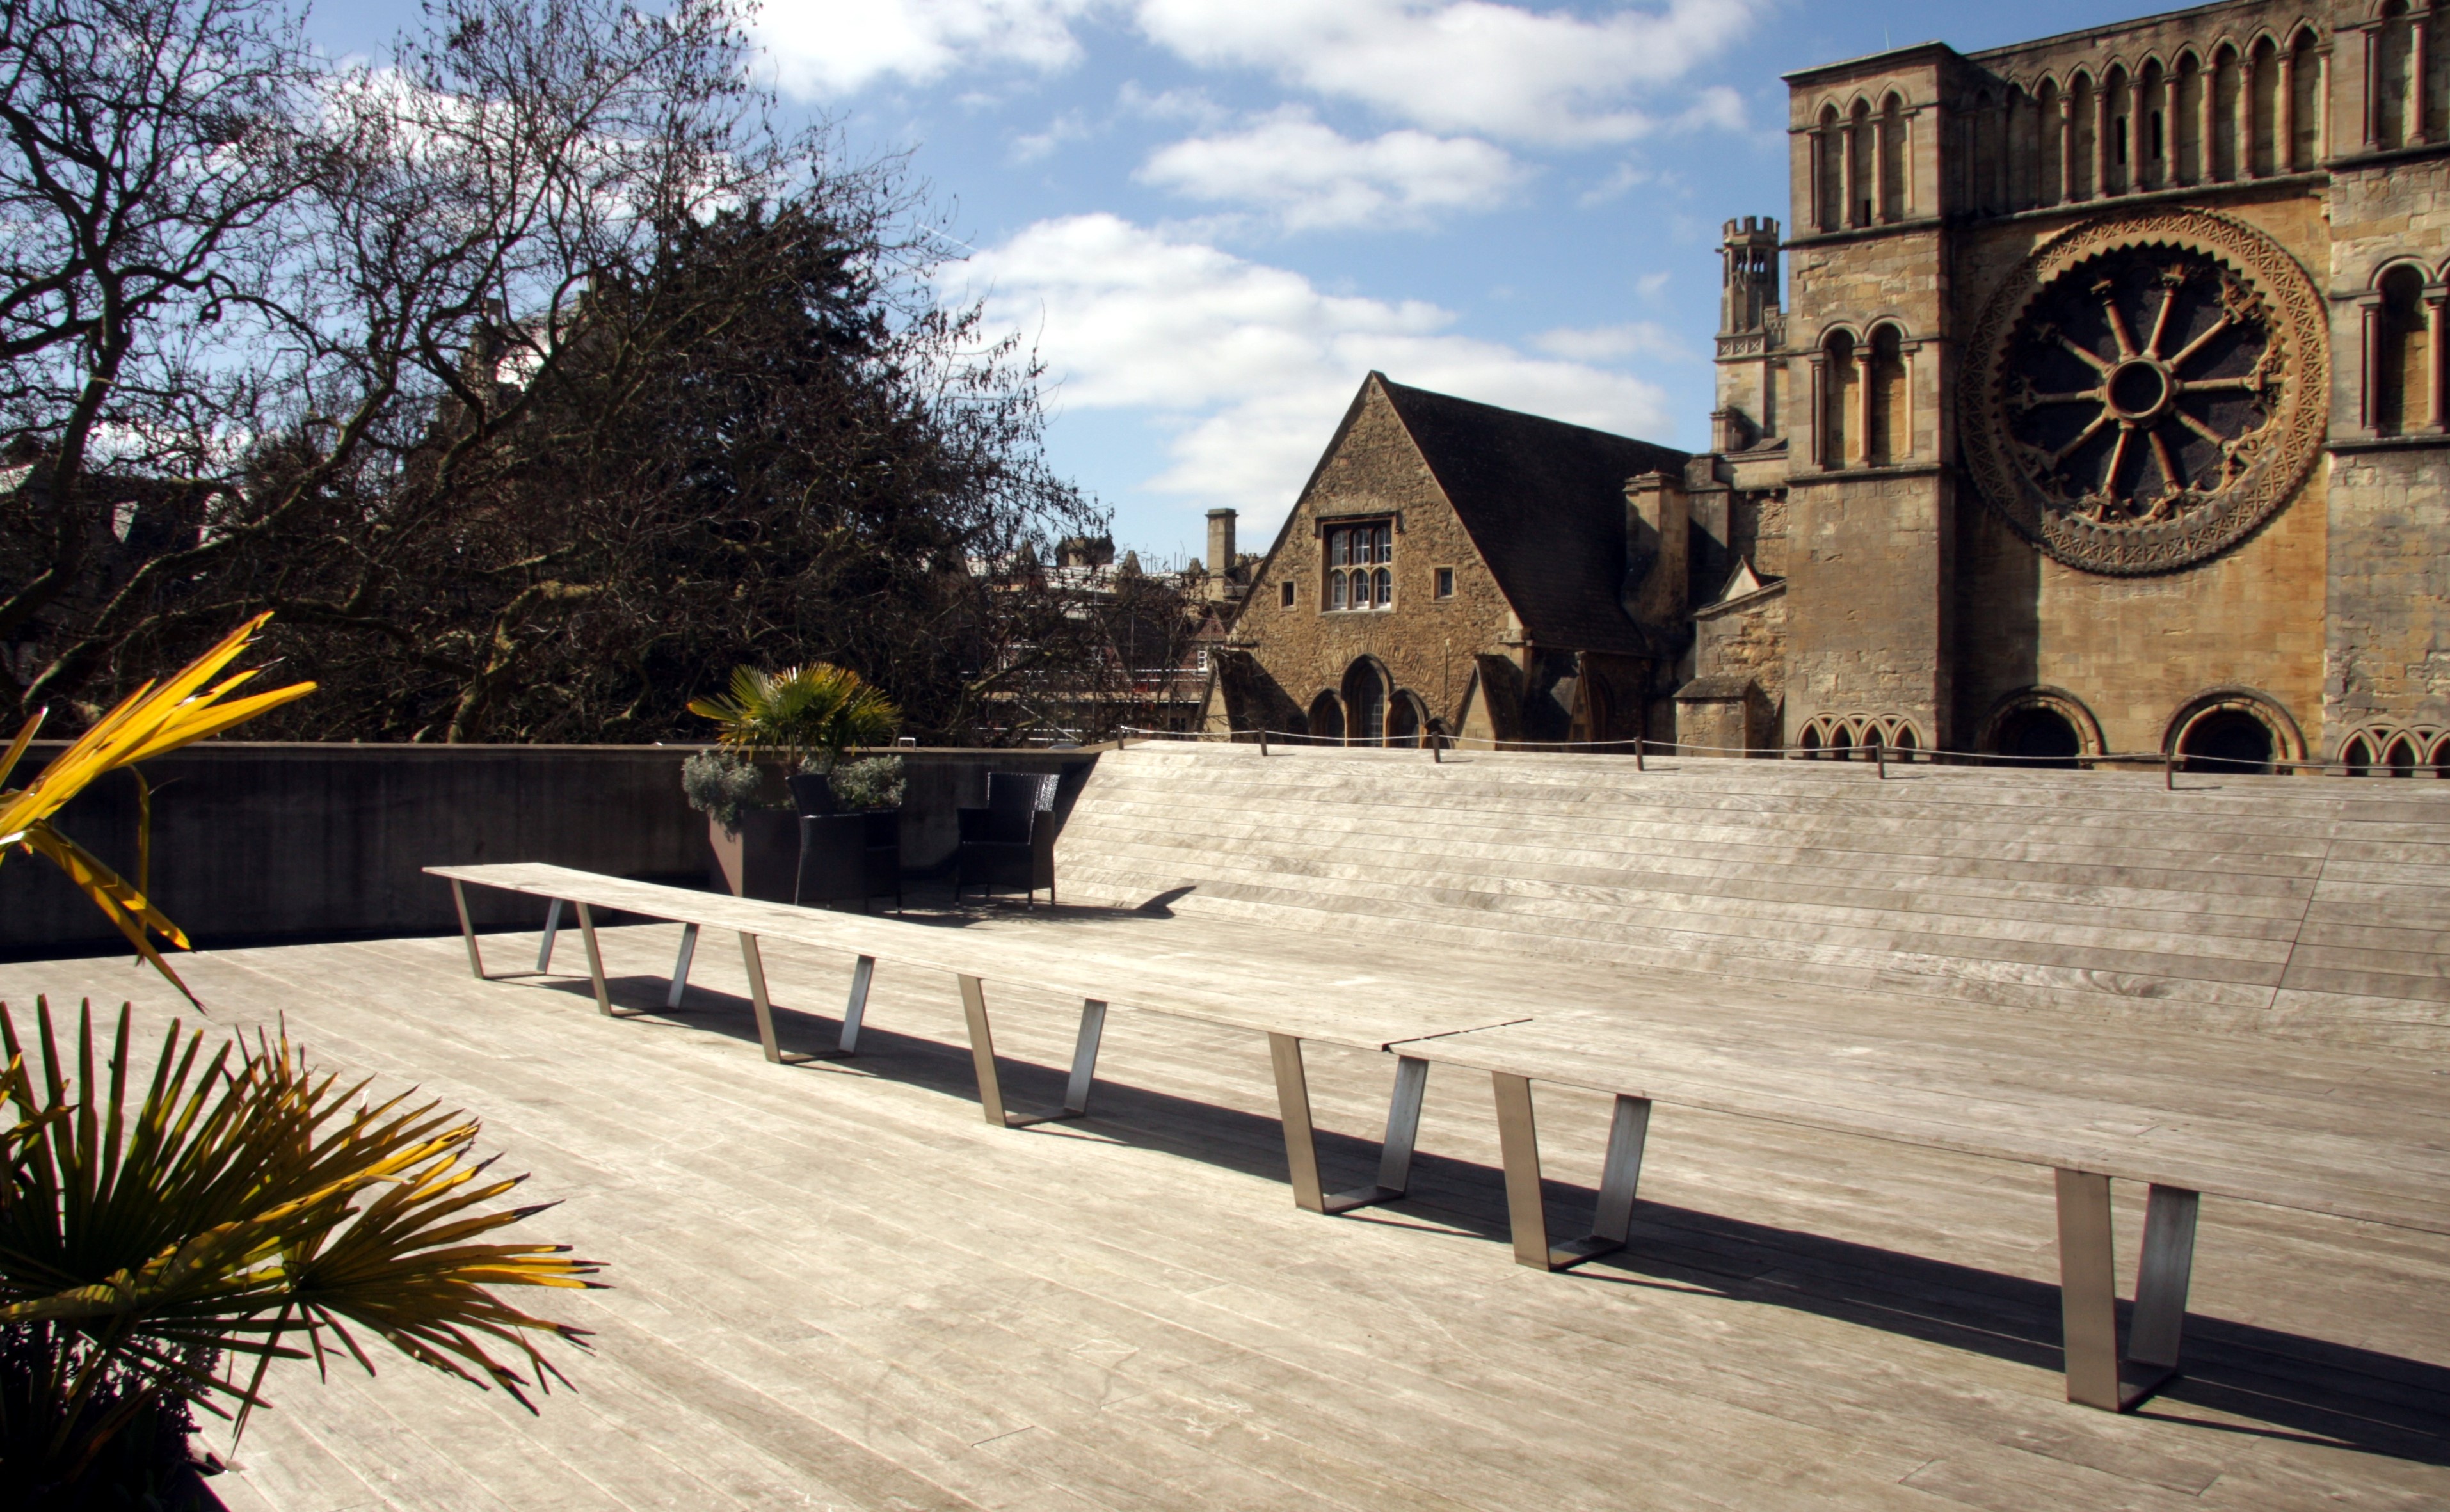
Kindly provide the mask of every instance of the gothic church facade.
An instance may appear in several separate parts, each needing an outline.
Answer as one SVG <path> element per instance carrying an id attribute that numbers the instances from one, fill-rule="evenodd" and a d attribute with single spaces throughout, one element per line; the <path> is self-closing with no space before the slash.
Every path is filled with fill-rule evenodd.
<path id="1" fill-rule="evenodd" d="M 1700 747 L 1820 751 L 1870 744 L 2049 757 L 2162 752 L 2253 763 L 2325 760 L 2378 769 L 2450 762 L 2450 401 L 2442 372 L 2450 242 L 2450 17 L 2401 0 L 2301 5 L 2238 0 L 1972 54 L 1934 43 L 1792 73 L 1788 214 L 1728 223 L 1711 451 L 1690 456 L 1370 380 L 1254 582 L 1208 705 L 1212 728 L 1334 725 L 1333 739 L 1389 739 L 1432 726 L 1501 739 L 1674 740 Z M 1370 572 L 1385 540 L 1391 597 L 1351 607 L 1351 535 L 1334 522 L 1370 523 Z M 1408 587 L 1405 566 L 1423 552 L 1477 599 Z M 1434 516 L 1449 539 L 1407 538 Z"/>

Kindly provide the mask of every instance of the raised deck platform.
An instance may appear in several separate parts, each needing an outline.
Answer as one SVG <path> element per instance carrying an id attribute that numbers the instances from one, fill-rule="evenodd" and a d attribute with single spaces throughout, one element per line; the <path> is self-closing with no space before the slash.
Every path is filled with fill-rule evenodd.
<path id="1" fill-rule="evenodd" d="M 1060 1507 L 2294 1507 L 2322 1502 L 2415 1507 L 2450 1502 L 2450 1239 L 2207 1198 L 2205 1220 L 2231 1236 L 2197 1266 L 2186 1376 L 2136 1418 L 2091 1412 L 2062 1401 L 2048 1177 L 1979 1159 L 1662 1107 L 1632 1249 L 1564 1276 L 1511 1266 L 1485 1078 L 1432 1070 L 1411 1198 L 1359 1219 L 1326 1224 L 1288 1203 L 1266 1054 L 1250 1037 L 1147 1016 L 1110 1038 L 1090 1118 L 1021 1134 L 977 1120 L 962 1014 L 949 979 L 880 972 L 860 1061 L 776 1067 L 762 1058 L 736 955 L 707 951 L 683 1011 L 662 1010 L 676 928 L 604 931 L 615 998 L 645 1018 L 600 1018 L 585 975 L 477 982 L 452 939 L 219 953 L 185 963 L 221 1025 L 286 1022 L 320 1059 L 465 1103 L 555 1210 L 535 1227 L 610 1263 L 614 1289 L 568 1302 L 600 1344 L 538 1419 L 399 1361 L 376 1381 L 285 1370 L 220 1488 L 233 1508 L 778 1506 Z M 1385 1056 L 1321 1051 L 1311 1076 L 1330 1161 L 1359 1176 L 1385 1104 Z M 154 1026 L 180 1006 L 159 981 L 114 960 L 0 965 L 0 998 L 133 998 Z M 847 960 L 776 942 L 766 955 L 788 1047 L 828 1043 Z M 1015 997 L 998 1016 L 999 1043 L 1045 1089 L 1060 1082 L 1077 1003 Z M 1543 1102 L 1556 1171 L 1597 1171 L 1607 1100 L 1561 1088 Z M 1128 930 L 1128 917 L 981 911 L 971 928 Z M 1164 939 L 1196 940 L 1201 911 L 1176 899 Z M 506 961 L 534 954 L 535 936 L 493 937 Z"/>

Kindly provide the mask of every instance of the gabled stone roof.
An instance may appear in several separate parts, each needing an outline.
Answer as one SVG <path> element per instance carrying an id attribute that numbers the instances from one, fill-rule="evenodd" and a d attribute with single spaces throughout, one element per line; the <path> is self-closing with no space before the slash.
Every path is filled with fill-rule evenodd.
<path id="1" fill-rule="evenodd" d="M 1646 655 L 1662 652 L 1622 607 L 1620 595 L 1625 569 L 1625 481 L 1657 471 L 1682 475 L 1688 455 L 1652 443 L 1398 384 L 1374 372 L 1368 378 L 1381 387 L 1534 643 L 1554 648 Z"/>

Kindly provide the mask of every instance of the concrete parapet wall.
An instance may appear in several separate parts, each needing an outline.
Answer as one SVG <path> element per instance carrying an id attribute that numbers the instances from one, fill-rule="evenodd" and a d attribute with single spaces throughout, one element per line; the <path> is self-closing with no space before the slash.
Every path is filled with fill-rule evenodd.
<path id="1" fill-rule="evenodd" d="M 709 857 L 706 821 L 683 802 L 678 768 L 696 747 L 292 744 L 212 742 L 144 766 L 155 790 L 151 897 L 203 947 L 296 939 L 434 933 L 457 929 L 447 886 L 419 873 L 428 865 L 535 860 L 624 876 L 704 885 Z M 987 770 L 1085 770 L 1095 752 L 905 749 L 909 784 L 903 815 L 904 872 L 924 873 L 949 864 L 957 839 L 957 807 L 982 802 Z M 110 947 L 120 937 L 49 863 L 10 850 L 0 867 L 0 953 L 24 957 Z M 137 804 L 132 781 L 114 773 L 70 804 L 58 819 L 61 829 L 133 879 Z M 532 905 L 499 894 L 471 895 L 479 924 L 535 926 Z M 28 755 L 21 781 L 62 747 L 44 742 Z"/>

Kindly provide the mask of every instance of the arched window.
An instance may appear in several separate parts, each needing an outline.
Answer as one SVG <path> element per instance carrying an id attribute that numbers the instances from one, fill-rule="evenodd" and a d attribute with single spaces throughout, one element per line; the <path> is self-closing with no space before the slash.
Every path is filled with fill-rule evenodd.
<path id="1" fill-rule="evenodd" d="M 1389 708 L 1387 744 L 1391 746 L 1417 749 L 1429 725 L 1425 707 L 1417 696 L 1409 691 L 1399 690 Z"/>
<path id="2" fill-rule="evenodd" d="M 2359 778 L 2370 776 L 2373 761 L 2372 748 L 2364 737 L 2360 735 L 2350 739 L 2341 752 L 2341 762 L 2346 768 L 2346 775 Z"/>
<path id="3" fill-rule="evenodd" d="M 2192 721 L 2183 732 L 2178 750 L 2183 771 L 2237 774 L 2270 773 L 2276 752 L 2270 727 L 2248 712 L 2235 708 L 2216 708 Z"/>
<path id="4" fill-rule="evenodd" d="M 2104 79 L 2103 91 L 2108 137 L 2102 155 L 2104 183 L 2100 191 L 2105 194 L 2120 194 L 2131 189 L 2136 183 L 2135 161 L 2140 156 L 2133 139 L 2133 91 L 2126 69 L 2114 66 Z"/>
<path id="5" fill-rule="evenodd" d="M 2257 41 L 2252 53 L 2246 83 L 2250 94 L 2248 163 L 2252 173 L 2259 176 L 2278 171 L 2279 74 L 2276 49 L 2268 37 Z"/>
<path id="6" fill-rule="evenodd" d="M 1867 101 L 1857 100 L 1853 107 L 1846 136 L 1848 202 L 1847 206 L 1848 224 L 1857 226 L 1870 224 L 1873 218 L 1874 156 L 1875 152 L 1870 107 Z"/>
<path id="7" fill-rule="evenodd" d="M 2045 79 L 2036 93 L 2034 114 L 2036 118 L 2036 165 L 2033 204 L 2045 206 L 2058 203 L 2061 197 L 2063 165 L 2062 115 L 2063 99 L 2057 82 Z"/>
<path id="8" fill-rule="evenodd" d="M 2093 171 L 2098 127 L 2095 91 L 2090 76 L 2079 72 L 2072 80 L 2070 90 L 2071 123 L 2067 175 L 2070 198 L 2079 201 L 2091 198 L 2098 190 Z"/>
<path id="9" fill-rule="evenodd" d="M 1819 759 L 1821 755 L 1822 739 L 1820 726 L 1816 722 L 1807 726 L 1798 741 L 1798 749 L 1804 759 Z"/>
<path id="10" fill-rule="evenodd" d="M 2423 295 L 2424 278 L 2419 269 L 2403 264 L 2387 270 L 2381 281 L 2378 302 L 2371 319 L 2373 347 L 2369 412 L 2372 430 L 2382 436 L 2410 434 L 2430 424 L 2432 357 Z"/>
<path id="11" fill-rule="evenodd" d="M 1814 139 L 1814 182 L 1817 228 L 1834 232 L 1843 224 L 1844 179 L 1842 161 L 1844 134 L 1835 105 L 1822 109 L 1818 130 Z"/>
<path id="12" fill-rule="evenodd" d="M 2395 778 L 2409 778 L 2414 776 L 2416 768 L 2421 764 L 2416 746 L 2408 737 L 2401 736 L 2391 743 L 2383 758 L 2383 764 L 2388 769 L 2388 776 Z"/>
<path id="13" fill-rule="evenodd" d="M 2207 176 L 2204 154 L 2204 132 L 2205 77 L 2200 60 L 2190 52 L 2182 54 L 2170 81 L 2168 107 L 2171 138 L 2170 168 L 2175 182 L 2191 184 L 2203 183 Z"/>
<path id="14" fill-rule="evenodd" d="M 2421 130 L 2421 94 L 2414 55 L 2413 33 L 2402 0 L 2390 0 L 2382 9 L 2382 23 L 2370 36 L 2375 52 L 2372 72 L 2374 97 L 2371 106 L 2371 131 L 2373 145 L 2391 148 L 2418 139 Z"/>
<path id="15" fill-rule="evenodd" d="M 1908 205 L 1906 126 L 1900 97 L 1893 92 L 1885 99 L 1877 130 L 1879 217 L 1884 222 L 1901 221 L 1906 216 Z"/>
<path id="16" fill-rule="evenodd" d="M 2435 741 L 2428 753 L 2429 776 L 2438 779 L 2450 778 L 2450 736 L 2443 736 Z"/>
<path id="17" fill-rule="evenodd" d="M 1827 747 L 1832 759 L 1842 760 L 1854 759 L 1856 745 L 1854 728 L 1850 724 L 1840 723 L 1833 727 L 1830 733 Z"/>
<path id="18" fill-rule="evenodd" d="M 2289 145 L 2289 166 L 2293 169 L 2311 168 L 2320 162 L 2324 147 L 2321 84 L 2323 64 L 2313 33 L 2301 29 L 2292 42 L 2290 55 L 2292 60 L 2288 86 L 2291 92 L 2291 141 Z"/>
<path id="19" fill-rule="evenodd" d="M 1332 691 L 1323 691 L 1312 701 L 1308 717 L 1308 733 L 1314 742 L 1341 745 L 1345 732 L 1343 710 L 1336 694 Z"/>
<path id="20" fill-rule="evenodd" d="M 1347 716 L 1345 735 L 1347 745 L 1376 746 L 1386 742 L 1390 691 L 1384 673 L 1375 661 L 1365 657 L 1352 662 L 1344 679 L 1343 703 Z"/>
<path id="21" fill-rule="evenodd" d="M 2168 80 L 2159 62 L 2148 62 L 2139 78 L 2134 114 L 2138 160 L 2133 182 L 2144 190 L 2161 187 L 2170 181 L 2171 144 Z"/>
<path id="22" fill-rule="evenodd" d="M 1830 468 L 1844 468 L 1855 460 L 1857 425 L 1855 416 L 1857 378 L 1854 338 L 1841 329 L 1829 334 L 1824 345 L 1824 359 L 1821 365 L 1823 392 L 1820 419 L 1822 466 Z"/>
<path id="23" fill-rule="evenodd" d="M 1871 462 L 1886 465 L 1906 459 L 1913 454 L 1911 405 L 1906 364 L 1898 327 L 1884 323 L 1873 333 L 1869 428 Z"/>
<path id="24" fill-rule="evenodd" d="M 2224 44 L 2217 52 L 2211 77 L 2211 135 L 2210 172 L 2214 180 L 2230 181 L 2242 176 L 2238 135 L 2241 67 L 2236 48 Z"/>
<path id="25" fill-rule="evenodd" d="M 1889 738 L 1892 759 L 1913 761 L 1919 746 L 1916 730 L 1910 723 L 1900 722 L 1894 729 Z"/>

